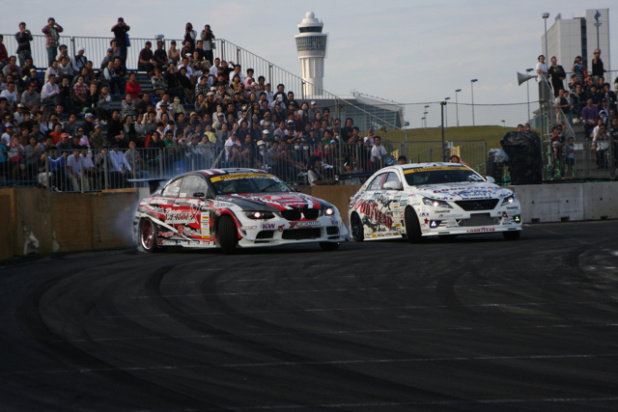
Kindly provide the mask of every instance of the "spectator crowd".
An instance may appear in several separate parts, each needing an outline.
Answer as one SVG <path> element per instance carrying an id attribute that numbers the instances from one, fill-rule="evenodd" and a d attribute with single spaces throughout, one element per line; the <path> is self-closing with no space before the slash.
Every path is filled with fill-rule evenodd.
<path id="1" fill-rule="evenodd" d="M 614 81 L 613 90 L 611 85 L 606 78 L 607 72 L 604 67 L 600 49 L 594 49 L 590 70 L 580 55 L 575 58 L 567 79 L 567 73 L 563 67 L 557 63 L 556 57 L 551 57 L 551 65 L 545 64 L 545 56 L 539 56 L 536 71 L 542 81 L 546 82 L 548 90 L 553 91 L 553 101 L 556 112 L 556 118 L 550 139 L 552 160 L 552 180 L 556 169 L 556 162 L 567 166 L 566 177 L 573 177 L 574 153 L 574 136 L 565 137 L 566 125 L 582 128 L 584 134 L 584 138 L 589 144 L 590 149 L 595 152 L 596 166 L 603 169 L 608 168 L 610 164 L 610 157 L 618 160 L 618 129 L 617 104 L 618 76 Z"/>
<path id="2" fill-rule="evenodd" d="M 390 157 L 371 129 L 364 138 L 350 117 L 342 124 L 331 113 L 328 107 L 320 108 L 316 101 L 299 101 L 284 84 L 271 85 L 264 76 L 233 62 L 215 57 L 215 35 L 208 24 L 200 32 L 187 22 L 182 45 L 173 40 L 166 51 L 164 41 L 156 41 L 155 49 L 149 40 L 140 52 L 136 71 L 127 70 L 126 64 L 130 27 L 121 17 L 111 29 L 113 34 L 106 56 L 98 64 L 89 60 L 83 47 L 72 57 L 62 39 L 63 27 L 51 17 L 41 31 L 46 37 L 47 62 L 33 62 L 31 49 L 32 35 L 25 22 L 20 23 L 14 40 L 18 43 L 17 56 L 7 56 L 4 40 L 0 35 L 0 110 L 1 116 L 0 181 L 34 183 L 60 190 L 84 190 L 125 186 L 127 177 L 147 177 L 153 169 L 172 175 L 185 170 L 212 167 L 254 167 L 269 170 L 291 183 L 302 183 L 317 173 L 321 178 L 310 183 L 330 184 L 338 173 L 355 173 L 377 169 Z"/>

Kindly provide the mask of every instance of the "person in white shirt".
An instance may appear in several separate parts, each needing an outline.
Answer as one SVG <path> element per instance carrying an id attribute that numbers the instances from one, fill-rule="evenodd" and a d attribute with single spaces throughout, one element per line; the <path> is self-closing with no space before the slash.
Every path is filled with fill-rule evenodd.
<path id="1" fill-rule="evenodd" d="M 94 165 L 91 159 L 87 155 L 87 151 L 83 150 L 75 150 L 67 159 L 67 170 L 72 182 L 73 191 L 78 191 L 82 190 L 86 191 L 90 190 L 90 187 L 88 179 L 87 171 L 93 169 Z M 83 187 L 81 186 L 83 181 Z"/>
<path id="2" fill-rule="evenodd" d="M 545 61 L 545 56 L 541 54 L 538 58 L 538 62 L 536 66 L 536 71 L 538 75 L 539 75 L 541 79 L 548 81 L 548 67 Z"/>
<path id="3" fill-rule="evenodd" d="M 383 160 L 388 156 L 386 149 L 381 144 L 381 136 L 374 136 L 374 144 L 371 149 L 371 162 L 376 166 L 381 167 Z"/>
<path id="4" fill-rule="evenodd" d="M 13 82 L 7 84 L 7 90 L 2 91 L 0 94 L 0 98 L 6 98 L 7 102 L 8 105 L 13 109 L 14 109 L 19 100 L 19 97 L 16 90 L 15 83 L 11 83 Z"/>
<path id="5" fill-rule="evenodd" d="M 56 76 L 52 74 L 49 78 L 49 80 L 43 87 L 41 93 L 41 103 L 46 104 L 54 103 L 54 99 L 60 92 L 59 86 L 56 83 Z"/>
<path id="6" fill-rule="evenodd" d="M 123 152 L 119 151 L 119 146 L 117 143 L 112 146 L 112 150 L 109 152 L 111 179 L 112 189 L 125 187 L 125 176 L 128 172 L 132 172 L 132 169 Z"/>

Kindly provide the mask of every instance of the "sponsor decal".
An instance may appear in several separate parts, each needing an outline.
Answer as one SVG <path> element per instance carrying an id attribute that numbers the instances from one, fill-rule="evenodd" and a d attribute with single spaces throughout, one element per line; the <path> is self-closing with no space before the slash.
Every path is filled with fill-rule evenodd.
<path id="1" fill-rule="evenodd" d="M 507 213 L 508 212 L 502 212 L 502 216 L 503 218 L 507 218 L 509 217 Z"/>
<path id="2" fill-rule="evenodd" d="M 259 173 L 232 173 L 234 174 L 223 175 L 212 177 L 210 178 L 211 182 L 216 182 L 226 180 L 240 179 L 247 178 L 265 178 L 272 177 L 271 175 Z"/>
<path id="3" fill-rule="evenodd" d="M 289 223 L 289 229 L 302 228 L 321 226 L 319 221 L 293 221 Z"/>
<path id="4" fill-rule="evenodd" d="M 331 226 L 337 226 L 339 225 L 339 221 L 336 219 L 332 219 L 330 223 Z"/>
<path id="5" fill-rule="evenodd" d="M 389 216 L 379 210 L 379 206 L 377 203 L 360 201 L 355 208 L 368 217 L 370 221 L 383 225 L 391 229 L 393 224 L 393 219 Z"/>
<path id="6" fill-rule="evenodd" d="M 163 246 L 174 246 L 178 243 L 176 241 L 168 240 L 159 240 L 159 244 Z"/>
<path id="7" fill-rule="evenodd" d="M 278 226 L 278 230 L 279 232 L 283 232 L 284 228 L 285 228 L 285 224 L 281 224 L 283 225 Z"/>
<path id="8" fill-rule="evenodd" d="M 171 209 L 167 209 L 165 212 L 165 219 L 166 223 L 173 224 L 181 224 L 194 223 L 196 220 L 196 216 L 198 213 L 198 209 L 192 206 L 189 211 L 183 211 Z"/>
<path id="9" fill-rule="evenodd" d="M 447 210 L 437 210 L 435 211 L 433 212 L 435 213 L 439 213 L 437 214 L 442 213 L 449 213 L 449 211 Z"/>
<path id="10" fill-rule="evenodd" d="M 202 239 L 204 239 L 209 240 L 211 236 L 210 225 L 210 218 L 209 213 L 202 213 L 200 217 L 201 223 L 200 230 L 201 228 L 201 234 L 200 232 Z"/>
<path id="11" fill-rule="evenodd" d="M 170 231 L 166 231 L 166 232 L 161 231 L 156 235 L 160 238 L 170 238 L 174 236 L 174 233 Z"/>
<path id="12" fill-rule="evenodd" d="M 274 223 L 262 223 L 261 225 L 261 229 L 264 230 L 274 230 L 276 226 L 276 224 Z"/>
<path id="13" fill-rule="evenodd" d="M 516 207 L 506 207 L 507 210 L 517 210 L 520 208 Z"/>
<path id="14" fill-rule="evenodd" d="M 446 213 L 442 214 L 439 214 L 438 217 L 443 218 L 463 218 L 464 216 L 464 214 L 454 213 Z"/>
<path id="15" fill-rule="evenodd" d="M 409 169 L 404 171 L 404 174 L 407 174 L 419 172 L 436 171 L 457 170 L 469 170 L 468 168 L 459 166 L 451 167 L 446 166 L 448 167 L 429 167 L 417 168 Z"/>
<path id="16" fill-rule="evenodd" d="M 474 229 L 469 229 L 465 232 L 470 233 L 477 233 L 494 232 L 495 230 L 495 228 L 472 228 Z"/>
<path id="17" fill-rule="evenodd" d="M 258 229 L 257 228 L 257 226 L 245 226 L 240 229 L 242 229 L 246 231 L 250 231 Z"/>

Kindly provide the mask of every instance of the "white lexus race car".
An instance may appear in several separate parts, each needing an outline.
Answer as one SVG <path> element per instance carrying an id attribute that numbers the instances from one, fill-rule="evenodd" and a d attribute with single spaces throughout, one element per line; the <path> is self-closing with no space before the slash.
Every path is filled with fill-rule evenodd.
<path id="1" fill-rule="evenodd" d="M 516 194 L 512 191 L 489 182 L 475 171 L 461 164 L 449 163 L 421 163 L 415 164 L 397 165 L 383 168 L 370 177 L 354 196 L 350 199 L 348 213 L 352 237 L 357 241 L 405 237 L 414 242 L 422 237 L 437 236 L 452 237 L 458 235 L 501 232 L 506 240 L 514 240 L 520 237 L 522 226 L 521 207 Z"/>

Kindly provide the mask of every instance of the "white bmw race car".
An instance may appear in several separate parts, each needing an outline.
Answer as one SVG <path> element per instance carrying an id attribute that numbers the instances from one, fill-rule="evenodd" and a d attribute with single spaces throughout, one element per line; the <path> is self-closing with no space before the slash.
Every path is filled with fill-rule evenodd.
<path id="1" fill-rule="evenodd" d="M 336 207 L 322 200 L 294 191 L 278 178 L 261 170 L 247 169 L 210 169 L 183 174 L 172 179 L 160 190 L 141 200 L 133 220 L 133 234 L 135 242 L 146 252 L 153 252 L 162 247 L 175 246 L 206 248 L 220 247 L 229 252 L 237 247 L 253 247 L 305 243 L 318 243 L 323 250 L 332 250 L 337 248 L 341 242 L 346 240 L 347 230 Z"/>
<path id="2" fill-rule="evenodd" d="M 416 164 L 395 165 L 381 169 L 368 179 L 355 195 L 350 199 L 348 213 L 352 237 L 357 241 L 406 237 L 412 241 L 418 241 L 422 237 L 467 235 L 472 234 L 501 232 L 506 240 L 514 240 L 520 237 L 522 226 L 521 207 L 516 194 L 512 191 L 489 182 L 475 171 L 461 164 L 449 163 L 420 163 Z"/>

